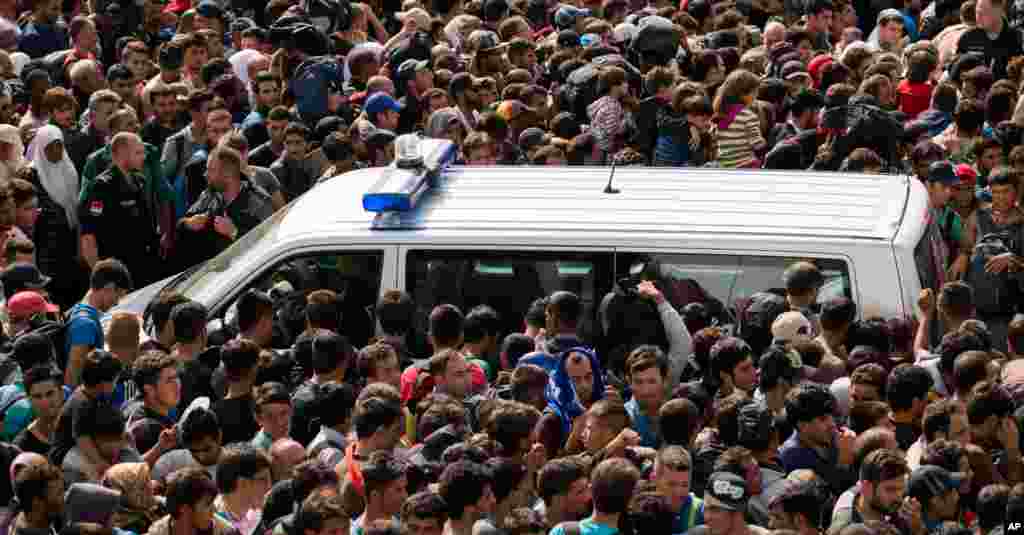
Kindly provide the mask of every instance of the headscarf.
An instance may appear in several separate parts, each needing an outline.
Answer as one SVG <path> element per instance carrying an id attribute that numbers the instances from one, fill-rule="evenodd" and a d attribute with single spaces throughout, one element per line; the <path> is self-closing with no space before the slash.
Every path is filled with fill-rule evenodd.
<path id="1" fill-rule="evenodd" d="M 566 361 L 569 356 L 574 353 L 585 355 L 590 361 L 593 377 L 593 386 L 592 395 L 595 402 L 603 398 L 605 389 L 604 371 L 596 355 L 591 349 L 577 346 L 564 351 L 559 355 L 557 366 L 550 378 L 545 393 L 549 409 L 561 419 L 563 435 L 563 442 L 571 433 L 574 420 L 585 412 L 584 408 L 577 395 L 573 382 L 566 369 Z"/>
<path id="2" fill-rule="evenodd" d="M 78 174 L 65 149 L 61 162 L 51 163 L 45 156 L 45 148 L 56 141 L 65 141 L 61 129 L 53 125 L 45 125 L 37 131 L 34 141 L 34 150 L 31 156 L 31 164 L 37 171 L 41 184 L 51 198 L 63 208 L 70 227 L 77 228 L 78 224 L 77 215 L 77 205 L 79 189 L 79 179 Z"/>
<path id="3" fill-rule="evenodd" d="M 460 120 L 457 114 L 452 108 L 444 108 L 434 112 L 430 115 L 426 126 L 424 130 L 425 137 L 436 138 L 440 138 L 444 137 L 452 122 Z"/>
<path id="4" fill-rule="evenodd" d="M 27 163 L 24 157 L 24 148 L 19 129 L 12 125 L 0 125 L 0 142 L 7 143 L 13 145 L 13 159 L 9 161 L 4 161 L 0 162 L 0 181 L 5 181 L 14 178 L 17 172 L 24 167 Z"/>

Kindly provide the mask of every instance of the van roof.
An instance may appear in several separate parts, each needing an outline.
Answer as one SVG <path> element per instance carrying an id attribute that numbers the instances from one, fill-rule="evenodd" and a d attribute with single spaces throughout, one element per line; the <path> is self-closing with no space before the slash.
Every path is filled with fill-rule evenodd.
<path id="1" fill-rule="evenodd" d="M 604 193 L 613 169 L 609 167 L 498 167 L 451 167 L 444 174 L 443 184 L 406 213 L 371 214 L 362 209 L 362 197 L 381 177 L 380 168 L 355 171 L 323 182 L 293 205 L 283 225 L 298 233 L 328 226 L 336 231 L 375 234 L 394 230 L 500 232 L 559 231 L 633 233 L 703 233 L 882 240 L 892 240 L 900 226 L 910 189 L 907 176 L 810 172 L 626 167 L 614 169 L 613 187 L 620 193 Z"/>

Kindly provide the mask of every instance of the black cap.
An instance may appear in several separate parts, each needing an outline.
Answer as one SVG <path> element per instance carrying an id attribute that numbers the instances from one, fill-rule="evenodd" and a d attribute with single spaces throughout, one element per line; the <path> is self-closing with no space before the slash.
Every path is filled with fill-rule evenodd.
<path id="1" fill-rule="evenodd" d="M 924 465 L 913 471 L 907 483 L 907 493 L 910 497 L 918 499 L 923 504 L 927 504 L 930 498 L 944 495 L 949 491 L 958 489 L 965 478 L 965 474 L 958 472 L 951 472 L 939 466 L 931 465 Z"/>
<path id="2" fill-rule="evenodd" d="M 31 332 L 17 337 L 12 348 L 12 357 L 24 371 L 26 371 L 37 365 L 53 362 L 55 358 L 53 345 L 45 335 Z"/>
<path id="3" fill-rule="evenodd" d="M 573 30 L 563 30 L 558 33 L 557 42 L 558 46 L 568 48 L 580 47 L 581 43 L 581 39 L 579 34 Z"/>
<path id="4" fill-rule="evenodd" d="M 0 280 L 7 295 L 12 295 L 26 289 L 43 289 L 51 282 L 51 278 L 42 274 L 42 273 L 35 265 L 28 263 L 23 262 L 16 263 L 6 268 L 0 275 Z"/>
<path id="5" fill-rule="evenodd" d="M 947 160 L 941 160 L 930 164 L 927 180 L 930 183 L 940 183 L 946 185 L 954 185 L 959 183 L 959 179 L 956 175 L 955 171 L 951 162 Z"/>

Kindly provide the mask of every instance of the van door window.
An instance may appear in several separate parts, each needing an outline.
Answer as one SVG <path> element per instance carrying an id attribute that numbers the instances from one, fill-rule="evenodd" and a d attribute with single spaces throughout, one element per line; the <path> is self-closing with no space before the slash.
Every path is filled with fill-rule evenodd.
<path id="1" fill-rule="evenodd" d="M 525 312 L 534 300 L 561 290 L 571 291 L 580 296 L 585 306 L 585 312 L 579 330 L 584 340 L 591 339 L 595 331 L 594 315 L 601 299 L 611 286 L 611 254 L 593 253 L 555 253 L 467 250 L 417 251 L 408 252 L 406 263 L 406 287 L 416 306 L 415 325 L 419 332 L 426 332 L 430 311 L 439 304 L 454 304 L 465 314 L 477 305 L 488 304 L 499 313 L 502 324 L 502 335 L 523 330 Z"/>
<path id="2" fill-rule="evenodd" d="M 736 313 L 754 293 L 769 290 L 784 293 L 782 276 L 786 266 L 798 261 L 807 260 L 815 263 L 826 279 L 818 297 L 818 301 L 823 302 L 834 297 L 851 296 L 851 286 L 848 266 L 844 260 L 818 258 L 715 254 L 652 254 L 620 253 L 616 259 L 617 279 L 628 278 L 634 281 L 653 280 L 677 310 L 693 302 L 703 303 L 720 324 L 735 324 Z"/>
<path id="3" fill-rule="evenodd" d="M 292 257 L 276 264 L 264 272 L 246 289 L 254 288 L 268 293 L 274 301 L 275 313 L 275 333 L 274 348 L 289 347 L 297 336 L 305 330 L 305 309 L 306 297 L 314 291 L 324 289 L 334 291 L 339 298 L 341 315 L 340 334 L 344 334 L 355 347 L 363 347 L 374 334 L 374 324 L 371 313 L 378 297 L 381 285 L 383 253 L 379 252 L 326 252 Z"/>

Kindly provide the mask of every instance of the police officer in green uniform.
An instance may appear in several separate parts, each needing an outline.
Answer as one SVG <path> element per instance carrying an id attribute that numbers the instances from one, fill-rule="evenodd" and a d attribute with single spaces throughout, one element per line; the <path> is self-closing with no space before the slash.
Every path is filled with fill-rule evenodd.
<path id="1" fill-rule="evenodd" d="M 176 242 L 186 267 L 211 258 L 225 249 L 233 242 L 273 214 L 270 196 L 262 189 L 243 179 L 241 173 L 243 161 L 238 151 L 226 146 L 219 146 L 209 153 L 207 164 L 207 187 L 178 223 L 178 237 Z"/>
<path id="2" fill-rule="evenodd" d="M 111 142 L 112 164 L 108 170 L 98 176 L 92 186 L 82 190 L 79 205 L 82 256 L 91 268 L 99 259 L 112 257 L 123 261 L 140 287 L 155 280 L 159 277 L 158 267 L 159 240 L 151 198 L 146 189 L 146 179 L 141 172 L 144 167 L 146 152 L 140 137 L 135 133 L 123 132 L 115 135 Z"/>

